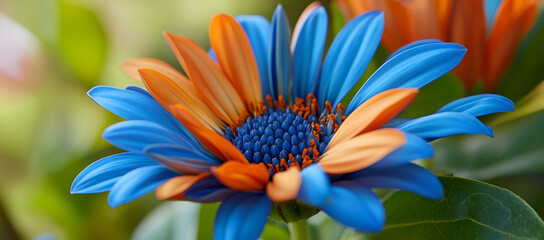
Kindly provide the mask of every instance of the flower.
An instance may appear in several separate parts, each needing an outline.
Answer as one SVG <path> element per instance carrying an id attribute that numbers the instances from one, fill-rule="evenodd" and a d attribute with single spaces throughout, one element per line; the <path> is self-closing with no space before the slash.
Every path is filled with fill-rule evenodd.
<path id="1" fill-rule="evenodd" d="M 443 194 L 441 183 L 431 172 L 411 162 L 415 160 L 432 156 L 434 151 L 427 141 L 456 134 L 492 134 L 491 129 L 475 117 L 487 114 L 512 110 L 512 102 L 501 96 L 488 94 L 469 97 L 452 102 L 431 115 L 411 120 L 394 118 L 416 97 L 419 88 L 451 70 L 461 61 L 466 49 L 459 44 L 438 42 L 412 48 L 396 53 L 373 74 L 346 108 L 340 102 L 361 76 L 378 46 L 384 26 L 383 13 L 375 11 L 360 15 L 347 24 L 334 40 L 321 64 L 328 22 L 325 8 L 314 2 L 302 13 L 290 41 L 289 23 L 281 5 L 275 11 L 271 23 L 261 16 L 240 16 L 235 19 L 225 14 L 215 15 L 210 24 L 210 38 L 212 49 L 208 53 L 187 37 L 164 33 L 189 79 L 164 62 L 153 59 L 134 59 L 123 64 L 122 68 L 130 75 L 143 81 L 148 91 L 135 87 L 120 89 L 104 86 L 95 87 L 88 92 L 91 98 L 104 108 L 128 120 L 108 127 L 102 135 L 106 140 L 127 152 L 107 157 L 92 163 L 77 176 L 72 186 L 71 193 L 95 193 L 109 191 L 108 203 L 113 207 L 126 203 L 154 190 L 158 199 L 183 200 L 199 202 L 222 202 L 217 213 L 214 228 L 215 239 L 257 239 L 262 231 L 269 215 L 287 222 L 305 219 L 322 210 L 340 223 L 364 232 L 380 232 L 384 225 L 385 213 L 379 198 L 371 188 L 395 188 L 415 193 L 431 199 L 441 199 Z"/>
<path id="2" fill-rule="evenodd" d="M 443 41 L 461 43 L 468 48 L 467 55 L 454 71 L 463 82 L 467 90 L 471 90 L 479 79 L 483 79 L 484 89 L 489 92 L 493 91 L 501 75 L 510 64 L 519 45 L 531 29 L 537 20 L 542 2 L 541 0 L 509 0 L 497 1 L 449 0 L 411 0 L 407 1 L 391 0 L 378 1 L 372 0 L 336 0 L 340 8 L 348 19 L 368 10 L 379 9 L 385 12 L 386 27 L 382 41 L 386 49 L 392 52 L 409 43 L 424 39 L 439 39 Z M 429 42 L 427 41 L 412 43 L 419 45 Z"/>

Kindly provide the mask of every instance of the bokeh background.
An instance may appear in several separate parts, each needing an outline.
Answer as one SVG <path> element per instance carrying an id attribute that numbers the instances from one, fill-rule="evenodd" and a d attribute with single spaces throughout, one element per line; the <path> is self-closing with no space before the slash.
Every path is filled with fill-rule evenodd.
<path id="1" fill-rule="evenodd" d="M 79 172 L 95 160 L 120 151 L 101 139 L 102 130 L 121 119 L 96 105 L 85 93 L 92 87 L 98 85 L 125 86 L 142 84 L 122 74 L 119 66 L 123 61 L 137 57 L 150 57 L 160 59 L 180 68 L 162 35 L 163 31 L 189 36 L 205 48 L 209 48 L 208 35 L 208 24 L 212 16 L 217 13 L 240 14 L 258 14 L 270 18 L 278 3 L 283 4 L 293 27 L 301 11 L 312 1 L 196 0 L 116 0 L 0 0 L 0 239 L 31 239 L 37 237 L 49 237 L 61 239 L 128 239 L 136 229 L 141 232 L 147 226 L 138 225 L 151 211 L 161 204 L 152 194 L 114 209 L 107 205 L 107 194 L 70 195 L 70 185 Z M 517 112 L 498 115 L 483 121 L 494 126 L 496 138 L 462 136 L 449 140 L 436 142 L 437 157 L 425 164 L 437 172 L 479 179 L 507 188 L 523 197 L 540 215 L 544 216 L 544 93 L 544 86 L 539 84 L 544 78 L 544 36 L 541 19 L 521 47 L 514 64 L 504 76 L 498 91 L 516 102 Z M 419 109 L 408 109 L 406 114 L 418 115 L 436 110 L 440 105 L 470 93 L 465 93 L 451 74 L 422 89 L 422 96 L 417 98 Z M 192 225 L 200 239 L 210 238 L 213 212 L 217 205 L 205 206 L 195 213 L 191 205 L 184 205 L 175 213 L 199 215 L 200 226 Z M 330 35 L 342 24 L 342 17 L 336 13 L 331 19 Z M 375 69 L 388 54 L 381 48 L 371 67 Z M 153 213 L 157 216 L 172 209 L 162 206 Z M 321 2 L 331 12 L 330 0 Z M 280 225 L 277 235 L 285 227 Z"/>

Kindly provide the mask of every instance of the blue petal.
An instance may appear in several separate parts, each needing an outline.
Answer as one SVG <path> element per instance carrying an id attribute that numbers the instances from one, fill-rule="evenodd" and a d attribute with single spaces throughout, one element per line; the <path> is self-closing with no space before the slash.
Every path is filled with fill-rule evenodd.
<path id="1" fill-rule="evenodd" d="M 263 96 L 269 95 L 274 96 L 272 89 L 274 89 L 269 75 L 269 55 L 268 50 L 270 39 L 270 33 L 271 29 L 270 22 L 264 17 L 257 15 L 240 15 L 236 17 L 236 19 L 244 29 L 247 35 L 253 50 L 259 71 Z"/>
<path id="2" fill-rule="evenodd" d="M 390 168 L 376 169 L 372 167 L 362 170 L 358 177 L 350 180 L 370 188 L 380 188 L 397 189 L 414 193 L 427 198 L 435 200 L 439 200 L 442 199 L 444 194 L 442 184 L 434 174 L 426 169 L 414 164 L 411 163 L 403 165 Z"/>
<path id="3" fill-rule="evenodd" d="M 263 230 L 272 207 L 272 201 L 264 194 L 249 193 L 241 192 L 227 197 L 220 206 L 217 212 L 214 225 L 214 239 L 219 240 L 251 240 L 258 239 Z"/>
<path id="4" fill-rule="evenodd" d="M 126 174 L 117 181 L 110 191 L 108 198 L 108 204 L 113 208 L 125 203 L 132 201 L 152 191 L 169 179 L 181 175 L 168 169 L 160 165 L 157 166 L 149 166 L 136 169 Z"/>
<path id="5" fill-rule="evenodd" d="M 151 144 L 166 143 L 186 145 L 193 145 L 192 141 L 171 130 L 153 122 L 142 120 L 131 120 L 133 121 L 128 121 L 117 123 L 105 129 L 102 137 L 113 145 L 124 150 L 142 152 L 145 147 Z"/>
<path id="6" fill-rule="evenodd" d="M 105 86 L 97 86 L 88 91 L 88 95 L 98 104 L 113 113 L 127 120 L 145 120 L 153 122 L 176 131 L 184 130 L 184 128 L 174 120 L 173 116 L 169 113 L 156 101 L 147 94 L 144 94 L 139 91 L 130 90 L 126 90 Z"/>
<path id="7" fill-rule="evenodd" d="M 439 138 L 460 134 L 483 134 L 493 137 L 492 129 L 478 120 L 477 118 L 465 113 L 447 112 L 442 113 L 438 113 L 411 120 L 397 127 L 399 129 L 403 131 L 417 135 L 429 141 Z"/>
<path id="8" fill-rule="evenodd" d="M 459 44 L 453 43 L 430 43 L 412 48 L 401 52 L 384 63 L 367 81 L 359 90 L 346 109 L 346 114 L 349 114 L 365 101 L 379 93 L 394 88 L 420 88 L 432 81 L 445 74 L 457 66 L 466 52 L 466 48 Z"/>
<path id="9" fill-rule="evenodd" d="M 128 86 L 124 88 L 127 90 L 128 90 L 140 93 L 141 94 L 148 96 L 150 98 L 154 99 L 153 97 L 148 91 L 137 86 Z"/>
<path id="10" fill-rule="evenodd" d="M 281 4 L 276 9 L 272 18 L 271 35 L 269 52 L 270 56 L 269 71 L 270 69 L 270 77 L 272 82 L 275 95 L 271 95 L 275 100 L 279 95 L 283 95 L 286 99 L 289 95 L 291 71 L 291 64 L 292 58 L 290 50 L 290 44 L 291 32 L 287 16 Z"/>
<path id="11" fill-rule="evenodd" d="M 214 51 L 213 48 L 210 48 L 208 52 L 208 54 L 210 57 L 211 58 L 217 63 L 218 61 Z"/>
<path id="12" fill-rule="evenodd" d="M 318 164 L 312 164 L 301 171 L 302 182 L 298 193 L 297 198 L 298 199 L 312 205 L 317 206 L 323 205 L 325 201 L 330 195 L 330 181 L 328 176 Z"/>
<path id="13" fill-rule="evenodd" d="M 476 95 L 462 98 L 454 101 L 446 105 L 438 110 L 437 113 L 444 112 L 461 112 L 469 114 L 476 117 L 489 114 L 500 112 L 514 111 L 514 103 L 507 98 L 499 95 L 493 94 L 479 94 L 481 95 Z"/>
<path id="14" fill-rule="evenodd" d="M 127 152 L 106 157 L 94 162 L 84 169 L 75 179 L 71 187 L 71 193 L 76 193 L 80 194 L 89 193 L 96 193 L 109 191 L 118 179 L 125 174 L 137 168 L 148 166 L 158 165 L 157 162 L 142 154 Z"/>
<path id="15" fill-rule="evenodd" d="M 293 57 L 293 97 L 306 98 L 307 94 L 313 93 L 317 81 L 327 35 L 328 17 L 325 9 L 321 5 L 312 11 L 303 23 L 296 41 Z"/>
<path id="16" fill-rule="evenodd" d="M 501 1 L 502 0 L 485 0 L 484 4 L 486 20 L 488 25 L 488 29 L 491 29 L 493 25 L 496 11 Z"/>
<path id="17" fill-rule="evenodd" d="M 187 174 L 197 174 L 203 172 L 209 171 L 210 167 L 220 165 L 220 162 L 208 154 L 205 153 L 186 146 L 174 144 L 153 144 L 144 149 L 145 154 L 146 154 L 159 162 L 177 171 Z"/>
<path id="18" fill-rule="evenodd" d="M 325 58 L 321 74 L 319 94 L 318 99 L 320 104 L 320 108 L 324 110 L 324 104 L 326 100 L 334 102 L 333 107 L 337 106 L 343 98 L 351 89 L 361 77 L 366 69 L 380 42 L 384 27 L 384 16 L 383 12 L 375 11 L 370 11 L 355 18 L 343 27 L 334 40 Z"/>
<path id="19" fill-rule="evenodd" d="M 227 197 L 232 194 L 238 191 L 236 191 L 227 187 L 222 184 L 212 175 L 200 180 L 187 189 L 184 193 L 184 198 L 188 200 L 203 203 L 221 202 Z"/>
<path id="20" fill-rule="evenodd" d="M 374 192 L 367 188 L 347 181 L 343 181 L 334 184 L 331 189 L 331 197 L 321 208 L 324 212 L 337 221 L 349 227 L 355 228 L 357 231 L 369 233 L 376 233 L 382 231 L 385 221 L 385 210 L 379 198 Z"/>
<path id="21" fill-rule="evenodd" d="M 423 39 L 425 40 L 420 40 L 412 42 L 403 46 L 395 51 L 390 55 L 388 57 L 386 60 L 387 61 L 392 58 L 396 56 L 400 53 L 406 50 L 416 47 L 431 43 L 442 43 L 442 41 L 435 39 Z"/>
<path id="22" fill-rule="evenodd" d="M 409 133 L 405 133 L 406 139 L 406 144 L 403 146 L 395 150 L 385 157 L 371 166 L 376 169 L 382 168 L 387 168 L 405 164 L 417 159 L 424 159 L 432 157 L 434 154 L 434 150 L 432 146 L 420 137 Z"/>

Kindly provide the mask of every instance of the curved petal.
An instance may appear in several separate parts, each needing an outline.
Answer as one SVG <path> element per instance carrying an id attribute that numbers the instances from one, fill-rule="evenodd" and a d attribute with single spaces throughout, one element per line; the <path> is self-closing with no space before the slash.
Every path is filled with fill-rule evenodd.
<path id="1" fill-rule="evenodd" d="M 289 96 L 291 71 L 291 65 L 292 58 L 290 48 L 290 43 L 291 35 L 288 18 L 281 4 L 279 4 L 274 12 L 271 23 L 271 39 L 269 51 L 270 57 L 270 66 L 269 68 L 274 91 L 272 97 L 276 100 L 279 95 L 283 95 L 287 100 Z"/>
<path id="2" fill-rule="evenodd" d="M 125 90 L 107 86 L 97 86 L 88 91 L 88 94 L 95 102 L 109 111 L 127 120 L 147 120 L 177 131 L 181 130 L 180 126 L 163 107 L 152 98 L 147 95 L 140 92 L 129 90 Z"/>
<path id="3" fill-rule="evenodd" d="M 416 89 L 392 89 L 378 94 L 361 104 L 353 113 L 348 116 L 334 135 L 328 144 L 328 148 L 331 148 L 358 135 L 377 129 L 389 122 L 409 105 L 416 96 L 419 91 Z"/>
<path id="4" fill-rule="evenodd" d="M 96 193 L 109 191 L 118 179 L 127 173 L 137 168 L 149 166 L 158 165 L 158 163 L 142 154 L 126 152 L 103 158 L 94 162 L 85 168 L 74 180 L 71 187 L 71 193 L 85 194 L 86 193 Z"/>
<path id="5" fill-rule="evenodd" d="M 136 86 L 128 86 L 124 88 L 126 89 L 125 90 L 133 91 L 147 96 L 150 98 L 153 98 L 153 96 L 146 90 L 140 87 Z"/>
<path id="6" fill-rule="evenodd" d="M 215 52 L 217 59 L 220 64 L 223 71 L 233 84 L 234 88 L 238 90 L 250 113 L 256 112 L 259 102 L 263 100 L 257 64 L 253 52 L 252 48 L 245 32 L 238 22 L 230 16 L 225 14 L 218 14 L 211 20 L 209 31 L 211 45 Z"/>
<path id="7" fill-rule="evenodd" d="M 230 195 L 238 191 L 229 188 L 220 183 L 213 175 L 211 175 L 201 179 L 193 184 L 185 191 L 183 195 L 185 199 L 192 201 L 204 203 L 220 202 Z"/>
<path id="8" fill-rule="evenodd" d="M 223 160 L 236 161 L 244 163 L 248 163 L 248 161 L 240 151 L 230 142 L 222 136 L 210 129 L 203 125 L 187 110 L 180 105 L 176 105 L 173 110 L 175 116 L 194 136 L 197 140 L 211 152 L 218 157 Z"/>
<path id="9" fill-rule="evenodd" d="M 462 59 L 467 49 L 461 45 L 453 43 L 430 43 L 403 51 L 383 64 L 367 81 L 359 90 L 346 109 L 346 114 L 350 114 L 354 110 L 362 103 L 378 93 L 393 88 L 420 88 L 432 81 L 452 70 Z"/>
<path id="10" fill-rule="evenodd" d="M 420 137 L 416 135 L 408 133 L 405 133 L 406 139 L 406 144 L 403 146 L 395 150 L 382 159 L 371 166 L 372 169 L 379 169 L 392 167 L 405 164 L 418 159 L 425 159 L 429 158 L 433 156 L 435 152 L 433 147 L 426 141 Z"/>
<path id="11" fill-rule="evenodd" d="M 306 16 L 301 15 L 297 24 L 301 28 L 294 32 L 297 34 L 293 36 L 293 40 L 291 44 L 293 51 L 293 86 L 292 93 L 293 97 L 306 98 L 307 94 L 313 93 L 314 88 L 317 84 L 318 76 L 321 64 L 327 33 L 328 16 L 325 9 L 316 2 L 312 3 L 306 10 L 313 8 Z"/>
<path id="12" fill-rule="evenodd" d="M 379 232 L 383 229 L 385 221 L 385 210 L 378 196 L 368 188 L 356 184 L 352 184 L 348 182 L 341 182 L 339 183 L 335 183 L 331 188 L 331 197 L 326 203 L 320 206 L 321 209 L 332 218 L 341 223 L 349 227 L 355 228 L 358 231 L 368 233 L 375 233 Z"/>
<path id="13" fill-rule="evenodd" d="M 396 149 L 402 146 L 406 143 L 406 137 L 401 131 L 390 128 L 386 128 L 373 131 L 360 135 L 344 142 L 329 149 L 319 158 L 318 163 L 324 170 L 327 174 L 337 174 L 353 172 L 362 169 L 371 165 L 383 158 Z"/>
<path id="14" fill-rule="evenodd" d="M 484 134 L 492 137 L 493 135 L 492 129 L 478 120 L 477 118 L 465 113 L 447 112 L 434 114 L 411 120 L 397 127 L 399 129 L 406 132 L 414 134 L 429 141 L 439 138 L 460 134 Z"/>
<path id="15" fill-rule="evenodd" d="M 493 94 L 479 94 L 481 95 L 476 95 L 462 98 L 449 103 L 438 110 L 436 113 L 445 112 L 460 112 L 469 114 L 476 117 L 494 113 L 501 112 L 514 111 L 514 103 L 507 98 L 499 95 Z"/>
<path id="16" fill-rule="evenodd" d="M 295 199 L 299 191 L 302 181 L 300 171 L 297 166 L 293 166 L 285 171 L 279 172 L 272 177 L 272 181 L 267 184 L 266 188 L 266 192 L 268 196 L 272 201 L 277 202 L 281 202 L 293 200 Z"/>
<path id="17" fill-rule="evenodd" d="M 333 41 L 324 60 L 320 80 L 320 86 L 318 100 L 321 105 L 320 108 L 323 109 L 326 100 L 334 102 L 333 107 L 337 106 L 343 98 L 351 89 L 362 76 L 374 54 L 380 42 L 384 27 L 384 16 L 383 12 L 377 11 L 370 11 L 357 17 L 344 26 Z"/>
<path id="18" fill-rule="evenodd" d="M 210 58 L 207 53 L 199 45 L 189 38 L 168 33 L 165 33 L 167 40 L 182 66 L 201 95 L 206 97 L 202 98 L 206 104 L 217 116 L 231 124 L 235 122 L 246 111 L 242 100 L 238 93 L 232 84 L 223 73 L 219 65 Z"/>
<path id="19" fill-rule="evenodd" d="M 204 124 L 215 131 L 220 132 L 226 127 L 225 123 L 218 117 L 214 114 L 212 110 L 208 108 L 195 88 L 192 82 L 186 81 L 175 80 L 160 72 L 150 69 L 139 69 L 138 71 L 142 80 L 153 96 L 165 109 L 169 110 L 171 105 L 179 104 L 191 110 L 192 113 Z"/>
<path id="20" fill-rule="evenodd" d="M 211 175 L 211 172 L 204 172 L 197 175 L 186 175 L 174 177 L 169 179 L 158 187 L 157 187 L 155 192 L 157 199 L 162 200 L 167 200 L 165 199 L 174 200 L 185 200 L 184 195 L 188 188 L 189 188 L 196 183 L 201 180 Z"/>
<path id="21" fill-rule="evenodd" d="M 390 54 L 386 60 L 387 61 L 392 58 L 396 56 L 400 53 L 409 49 L 420 46 L 425 45 L 431 43 L 441 43 L 443 42 L 437 39 L 423 39 L 425 40 L 420 40 L 409 43 L 403 46 L 394 52 Z"/>
<path id="22" fill-rule="evenodd" d="M 258 68 L 261 82 L 262 94 L 264 96 L 270 95 L 274 97 L 272 89 L 274 89 L 269 75 L 269 57 L 268 52 L 271 28 L 270 23 L 266 18 L 258 15 L 240 15 L 236 17 L 236 19 L 244 29 L 247 35 L 254 53 Z"/>
<path id="23" fill-rule="evenodd" d="M 272 202 L 265 194 L 245 193 L 238 193 L 227 197 L 220 206 L 217 212 L 214 224 L 214 239 L 219 240 L 235 240 L 258 239 L 263 230 L 272 207 Z"/>
<path id="24" fill-rule="evenodd" d="M 218 160 L 203 152 L 182 145 L 162 144 L 153 144 L 144 149 L 145 154 L 146 154 L 164 165 L 172 169 L 185 174 L 197 174 L 209 171 L 211 167 L 221 164 Z"/>
<path id="25" fill-rule="evenodd" d="M 112 187 L 108 196 L 108 204 L 113 208 L 125 203 L 132 201 L 150 192 L 169 179 L 175 177 L 179 176 L 179 174 L 159 165 L 160 166 L 149 166 L 136 169 L 126 174 L 117 181 L 113 187 Z"/>
<path id="26" fill-rule="evenodd" d="M 358 176 L 351 179 L 354 182 L 370 188 L 380 188 L 397 189 L 414 193 L 429 199 L 438 200 L 442 199 L 444 194 L 442 185 L 438 178 L 431 172 L 424 168 L 414 164 L 410 163 L 409 164 L 401 165 L 389 168 L 377 169 L 370 167 L 356 174 Z"/>
<path id="27" fill-rule="evenodd" d="M 131 121 L 120 122 L 110 126 L 104 130 L 102 137 L 113 145 L 123 150 L 130 151 L 142 152 L 146 146 L 152 144 L 165 143 L 187 145 L 192 146 L 195 144 L 188 139 L 171 130 L 152 122 L 143 120 L 133 120 Z"/>
<path id="28" fill-rule="evenodd" d="M 152 69 L 156 71 L 160 72 L 165 75 L 169 78 L 178 81 L 185 81 L 189 82 L 189 80 L 178 71 L 167 63 L 157 59 L 149 58 L 137 58 L 131 59 L 126 61 L 121 64 L 121 70 L 126 74 L 132 78 L 137 80 L 141 80 L 140 76 L 138 72 L 139 69 Z"/>
<path id="29" fill-rule="evenodd" d="M 319 164 L 312 164 L 301 171 L 301 182 L 300 189 L 296 198 L 314 206 L 320 206 L 325 203 L 325 199 L 326 201 L 330 195 L 331 187 L 329 178 L 322 168 Z"/>
<path id="30" fill-rule="evenodd" d="M 268 182 L 270 173 L 264 165 L 264 164 L 247 164 L 232 161 L 228 161 L 219 166 L 211 168 L 212 172 L 219 181 L 226 186 L 230 188 L 242 191 L 252 191 L 263 190 Z"/>

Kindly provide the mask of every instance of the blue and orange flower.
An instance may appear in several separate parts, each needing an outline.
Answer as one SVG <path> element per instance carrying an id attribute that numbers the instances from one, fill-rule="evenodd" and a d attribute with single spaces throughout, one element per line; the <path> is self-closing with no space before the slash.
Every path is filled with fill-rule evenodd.
<path id="1" fill-rule="evenodd" d="M 297 23 L 292 38 L 287 18 L 281 6 L 275 11 L 271 22 L 260 16 L 240 16 L 236 19 L 224 14 L 217 15 L 211 20 L 210 37 L 212 48 L 208 53 L 189 38 L 165 32 L 166 39 L 189 78 L 163 62 L 155 59 L 134 59 L 123 64 L 124 72 L 143 81 L 148 91 L 135 87 L 120 89 L 104 86 L 95 87 L 88 92 L 91 98 L 101 106 L 127 120 L 108 127 L 102 135 L 106 140 L 127 152 L 110 156 L 94 162 L 79 174 L 72 185 L 72 193 L 95 193 L 109 191 L 108 203 L 113 207 L 132 201 L 155 189 L 158 200 L 183 200 L 199 202 L 221 202 L 214 225 L 215 239 L 256 239 L 261 234 L 269 214 L 287 222 L 307 218 L 321 210 L 340 223 L 363 232 L 380 232 L 384 225 L 386 211 L 372 188 L 391 188 L 412 192 L 431 199 L 441 199 L 443 195 L 441 183 L 431 172 L 413 163 L 417 159 L 429 158 L 435 153 L 428 141 L 456 134 L 492 134 L 492 130 L 475 117 L 483 115 L 513 110 L 512 102 L 501 96 L 488 94 L 469 97 L 452 102 L 431 115 L 415 119 L 398 119 L 394 118 L 416 97 L 419 88 L 448 72 L 460 62 L 467 50 L 459 44 L 438 42 L 406 48 L 394 53 L 365 83 L 345 108 L 340 102 L 363 74 L 379 44 L 384 26 L 383 13 L 375 11 L 358 16 L 348 23 L 333 41 L 322 63 L 328 21 L 325 9 L 315 2 L 305 10 Z M 296 208 L 298 214 L 281 214 Z"/>

